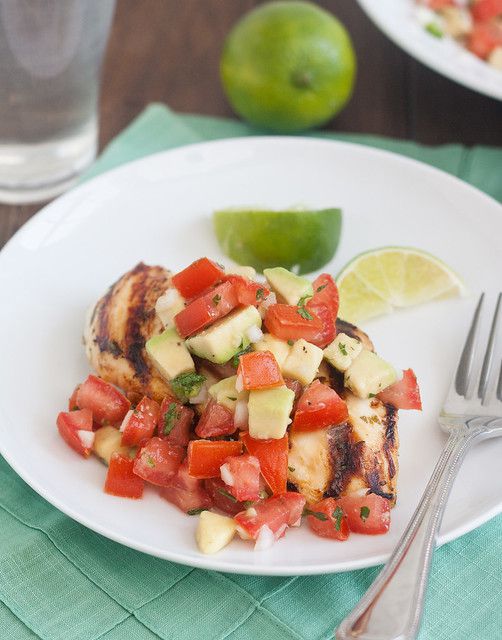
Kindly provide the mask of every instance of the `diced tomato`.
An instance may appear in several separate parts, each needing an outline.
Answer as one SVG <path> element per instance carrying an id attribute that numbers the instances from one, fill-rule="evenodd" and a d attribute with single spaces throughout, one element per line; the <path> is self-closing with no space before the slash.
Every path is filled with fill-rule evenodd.
<path id="1" fill-rule="evenodd" d="M 259 462 L 262 475 L 273 494 L 285 493 L 287 484 L 288 448 L 288 436 L 278 439 L 260 440 L 252 438 L 247 432 L 241 434 L 241 438 L 248 452 L 257 458 Z"/>
<path id="2" fill-rule="evenodd" d="M 332 342 L 336 336 L 336 327 L 335 322 L 332 317 L 332 312 L 328 306 L 321 303 L 316 303 L 309 301 L 306 306 L 307 310 L 321 320 L 322 324 L 322 330 L 316 335 L 311 337 L 311 342 L 320 348 L 324 348 Z"/>
<path id="3" fill-rule="evenodd" d="M 195 429 L 195 433 L 202 438 L 214 437 L 231 434 L 235 432 L 237 428 L 235 424 L 232 412 L 226 407 L 211 399 L 206 406 Z"/>
<path id="4" fill-rule="evenodd" d="M 502 0 L 478 0 L 471 5 L 471 12 L 475 21 L 487 21 L 502 15 Z"/>
<path id="5" fill-rule="evenodd" d="M 88 458 L 91 452 L 94 434 L 92 433 L 93 419 L 92 412 L 88 409 L 82 409 L 69 412 L 60 412 L 57 418 L 57 427 L 61 436 L 69 446 L 82 456 Z M 78 432 L 89 432 L 89 436 L 84 435 Z"/>
<path id="6" fill-rule="evenodd" d="M 244 305 L 250 305 L 257 306 L 270 294 L 270 290 L 260 283 L 258 283 L 241 276 L 231 274 L 226 276 L 225 277 L 225 281 L 231 282 L 233 284 L 239 304 Z"/>
<path id="7" fill-rule="evenodd" d="M 238 441 L 227 441 L 191 440 L 188 446 L 188 467 L 190 476 L 201 479 L 211 478 L 220 476 L 220 467 L 229 456 L 240 455 L 242 452 L 242 442 Z"/>
<path id="8" fill-rule="evenodd" d="M 186 513 L 194 510 L 203 509 L 209 509 L 212 505 L 212 501 L 204 486 L 203 481 L 191 477 L 188 472 L 188 467 L 185 461 L 179 468 L 176 474 L 171 480 L 168 485 L 161 489 L 161 496 L 179 508 Z"/>
<path id="9" fill-rule="evenodd" d="M 349 527 L 352 532 L 373 535 L 386 533 L 389 529 L 390 525 L 390 504 L 389 500 L 380 496 L 371 493 L 365 496 L 349 495 L 339 498 L 338 502 L 347 515 L 348 523 Z"/>
<path id="10" fill-rule="evenodd" d="M 205 257 L 197 260 L 181 271 L 172 277 L 172 281 L 175 286 L 183 297 L 189 299 L 198 295 L 210 286 L 223 279 L 224 275 L 224 271 L 217 264 Z"/>
<path id="11" fill-rule="evenodd" d="M 258 351 L 244 354 L 240 356 L 237 374 L 241 381 L 244 389 L 251 390 L 271 388 L 284 385 L 284 381 L 278 364 L 273 354 L 269 351 Z"/>
<path id="12" fill-rule="evenodd" d="M 467 47 L 472 53 L 485 60 L 497 46 L 502 46 L 502 28 L 494 22 L 480 22 L 475 24 L 467 40 Z"/>
<path id="13" fill-rule="evenodd" d="M 160 416 L 158 424 L 158 435 L 172 444 L 187 448 L 190 437 L 190 431 L 194 415 L 194 411 L 190 408 L 166 396 L 161 404 L 160 411 Z"/>
<path id="14" fill-rule="evenodd" d="M 334 324 L 337 318 L 339 306 L 339 294 L 337 286 L 332 276 L 326 273 L 322 273 L 313 281 L 313 290 L 314 294 L 307 304 L 307 307 L 313 308 L 314 312 L 319 305 L 325 305 L 329 310 Z"/>
<path id="15" fill-rule="evenodd" d="M 378 397 L 382 402 L 391 404 L 397 409 L 411 409 L 422 410 L 422 405 L 419 387 L 417 381 L 416 376 L 412 369 L 403 371 L 403 376 L 401 380 L 388 387 L 378 394 Z"/>
<path id="16" fill-rule="evenodd" d="M 130 408 L 130 401 L 115 387 L 96 376 L 91 374 L 78 388 L 76 399 L 77 404 L 80 409 L 88 409 L 92 411 L 94 422 L 100 425 L 108 424 L 113 425 L 120 424 Z"/>
<path id="17" fill-rule="evenodd" d="M 300 526 L 301 522 L 301 518 L 306 504 L 306 498 L 301 494 L 296 492 L 288 491 L 280 495 L 283 502 L 286 506 L 288 510 L 288 518 L 287 522 L 288 526 Z"/>
<path id="18" fill-rule="evenodd" d="M 153 437 L 139 451 L 134 461 L 134 473 L 145 480 L 153 484 L 166 487 L 176 474 L 181 464 L 184 454 L 183 448 L 157 437 Z"/>
<path id="19" fill-rule="evenodd" d="M 69 399 L 68 408 L 69 411 L 74 411 L 72 410 L 78 409 L 77 400 L 77 395 L 79 388 L 79 384 L 74 390 L 71 395 Z"/>
<path id="20" fill-rule="evenodd" d="M 285 340 L 295 340 L 303 338 L 309 342 L 315 343 L 323 333 L 324 330 L 323 321 L 314 314 L 307 311 L 301 307 L 283 304 L 274 304 L 269 307 L 265 316 L 264 323 L 268 331 L 276 337 Z"/>
<path id="21" fill-rule="evenodd" d="M 233 516 L 242 511 L 246 508 L 243 502 L 238 501 L 229 493 L 227 485 L 222 481 L 220 477 L 217 477 L 204 480 L 204 485 L 214 507 L 227 514 Z"/>
<path id="22" fill-rule="evenodd" d="M 348 411 L 346 403 L 333 389 L 316 379 L 307 387 L 298 402 L 292 425 L 292 429 L 296 431 L 310 431 L 333 425 L 341 424 L 348 419 Z"/>
<path id="23" fill-rule="evenodd" d="M 107 493 L 116 496 L 134 499 L 138 499 L 142 497 L 144 488 L 144 480 L 134 473 L 134 459 L 115 451 L 111 456 L 105 483 L 104 490 Z"/>
<path id="24" fill-rule="evenodd" d="M 333 498 L 328 498 L 309 506 L 309 514 L 307 518 L 308 524 L 312 531 L 318 536 L 342 541 L 347 539 L 349 535 L 349 526 L 347 516 L 341 504 Z"/>
<path id="25" fill-rule="evenodd" d="M 259 499 L 260 487 L 260 464 L 257 457 L 247 454 L 236 456 L 230 456 L 220 468 L 221 477 L 227 486 L 227 491 L 239 501 L 254 501 Z"/>
<path id="26" fill-rule="evenodd" d="M 135 446 L 152 437 L 158 421 L 160 412 L 160 408 L 157 402 L 145 396 L 137 405 L 130 415 L 131 416 L 125 418 L 126 423 L 122 433 L 121 445 Z"/>
<path id="27" fill-rule="evenodd" d="M 205 328 L 217 320 L 227 315 L 231 310 L 237 306 L 238 302 L 233 286 L 230 282 L 224 282 L 192 302 L 174 317 L 174 322 L 178 331 L 181 336 L 186 337 Z"/>
<path id="28" fill-rule="evenodd" d="M 242 537 L 256 540 L 260 533 L 262 527 L 267 526 L 277 539 L 283 536 L 287 527 L 294 525 L 299 518 L 297 516 L 300 503 L 305 504 L 305 500 L 300 494 L 294 493 L 294 497 L 290 499 L 292 492 L 288 492 L 264 500 L 253 505 L 253 510 L 247 510 L 237 514 L 235 517 L 238 532 Z"/>

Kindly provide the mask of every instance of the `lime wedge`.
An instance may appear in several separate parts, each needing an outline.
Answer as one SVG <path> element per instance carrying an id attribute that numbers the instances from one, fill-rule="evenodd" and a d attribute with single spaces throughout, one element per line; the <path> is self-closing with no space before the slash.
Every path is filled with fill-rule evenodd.
<path id="1" fill-rule="evenodd" d="M 340 295 L 339 317 L 350 322 L 357 323 L 379 315 L 387 314 L 397 308 L 409 307 L 436 299 L 458 296 L 465 294 L 465 287 L 460 277 L 444 263 L 430 254 L 418 249 L 401 247 L 385 247 L 361 254 L 347 264 L 338 275 L 337 279 Z"/>
<path id="2" fill-rule="evenodd" d="M 333 258 L 340 239 L 341 225 L 341 210 L 335 208 L 312 211 L 301 210 L 279 211 L 257 210 L 228 210 L 216 211 L 213 215 L 214 229 L 222 251 L 240 265 L 250 265 L 260 272 L 267 268 L 281 266 L 301 274 L 319 269 Z"/>

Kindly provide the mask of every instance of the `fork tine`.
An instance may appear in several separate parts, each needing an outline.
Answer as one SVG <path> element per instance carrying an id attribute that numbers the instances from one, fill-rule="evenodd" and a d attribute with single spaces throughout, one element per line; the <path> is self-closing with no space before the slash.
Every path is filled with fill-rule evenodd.
<path id="1" fill-rule="evenodd" d="M 497 388 L 496 392 L 496 396 L 498 400 L 502 401 L 502 362 L 501 364 L 500 371 L 499 375 Z"/>
<path id="2" fill-rule="evenodd" d="M 482 293 L 479 299 L 463 351 L 460 359 L 455 378 L 455 389 L 458 394 L 465 397 L 468 391 L 473 361 L 480 314 L 485 294 Z"/>
<path id="3" fill-rule="evenodd" d="M 496 336 L 498 320 L 502 297 L 502 293 L 499 293 L 495 310 L 492 322 L 491 329 L 483 362 L 478 389 L 478 396 L 482 401 L 483 404 L 487 397 L 491 367 L 492 365 L 495 340 Z"/>

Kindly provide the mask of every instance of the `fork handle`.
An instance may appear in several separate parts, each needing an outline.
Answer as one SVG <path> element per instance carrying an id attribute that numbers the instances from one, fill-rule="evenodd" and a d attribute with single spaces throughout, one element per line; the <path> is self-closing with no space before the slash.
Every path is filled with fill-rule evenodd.
<path id="1" fill-rule="evenodd" d="M 450 490 L 465 454 L 479 434 L 464 427 L 456 427 L 452 431 L 417 508 L 391 557 L 366 593 L 353 610 L 342 622 L 336 632 L 336 640 L 413 640 L 418 633 L 436 537 Z"/>

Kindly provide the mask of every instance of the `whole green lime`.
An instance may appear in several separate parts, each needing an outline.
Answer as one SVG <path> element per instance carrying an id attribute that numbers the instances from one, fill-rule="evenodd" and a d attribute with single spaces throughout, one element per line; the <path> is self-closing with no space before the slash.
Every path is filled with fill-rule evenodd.
<path id="1" fill-rule="evenodd" d="M 241 116 L 253 124 L 280 132 L 291 133 L 322 125 L 343 109 L 352 94 L 356 68 L 355 54 L 349 34 L 343 25 L 331 14 L 309 2 L 283 0 L 264 4 L 245 15 L 232 29 L 226 39 L 221 59 L 220 72 L 224 89 L 233 108 Z"/>

